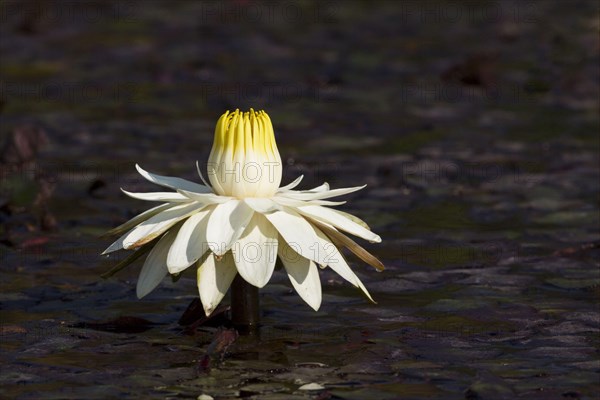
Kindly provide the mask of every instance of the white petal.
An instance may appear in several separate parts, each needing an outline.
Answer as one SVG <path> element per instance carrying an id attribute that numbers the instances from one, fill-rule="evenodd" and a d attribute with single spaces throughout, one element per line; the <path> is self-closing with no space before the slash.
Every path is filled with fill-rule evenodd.
<path id="1" fill-rule="evenodd" d="M 310 191 L 301 192 L 297 191 L 289 191 L 278 194 L 284 197 L 300 200 L 316 200 L 329 198 L 343 195 L 357 191 L 362 189 L 367 186 L 365 185 L 361 186 L 348 188 L 342 188 L 330 190 L 320 191 L 315 192 L 316 188 Z"/>
<path id="2" fill-rule="evenodd" d="M 149 201 L 175 202 L 187 202 L 191 201 L 188 197 L 176 192 L 159 192 L 141 193 L 137 193 L 129 192 L 121 188 L 121 191 L 128 196 L 137 199 Z"/>
<path id="3" fill-rule="evenodd" d="M 372 242 L 381 242 L 381 238 L 376 234 L 365 228 L 359 224 L 349 219 L 344 215 L 335 210 L 319 206 L 308 205 L 310 206 L 306 206 L 298 207 L 297 209 L 299 213 L 331 225 L 339 229 L 350 233 L 354 235 L 365 239 Z"/>
<path id="4" fill-rule="evenodd" d="M 248 206 L 249 206 L 255 211 L 261 213 L 265 213 L 272 212 L 277 210 L 281 210 L 280 206 L 272 200 L 268 198 L 245 198 L 244 200 Z"/>
<path id="5" fill-rule="evenodd" d="M 291 282 L 296 291 L 307 304 L 316 311 L 319 309 L 322 298 L 322 289 L 317 267 L 314 262 L 303 257 L 297 253 L 282 240 L 279 242 L 278 254 L 285 268 Z"/>
<path id="6" fill-rule="evenodd" d="M 337 273 L 343 278 L 355 286 L 361 289 L 372 302 L 375 302 L 364 285 L 351 269 L 342 255 L 334 244 L 330 242 L 326 235 L 316 227 L 313 227 L 316 233 L 323 246 L 327 252 L 325 264 Z"/>
<path id="7" fill-rule="evenodd" d="M 112 252 L 123 249 L 125 238 L 136 228 L 129 230 L 128 232 L 124 234 L 120 237 L 101 253 L 101 255 L 105 255 Z"/>
<path id="8" fill-rule="evenodd" d="M 202 209 L 202 204 L 194 203 L 175 206 L 154 216 L 140 224 L 128 233 L 123 236 L 123 246 L 125 249 L 134 248 L 150 241 L 164 232 L 180 220 Z"/>
<path id="9" fill-rule="evenodd" d="M 273 196 L 272 200 L 281 205 L 292 207 L 297 207 L 309 205 L 335 206 L 345 204 L 347 201 L 336 201 L 318 200 L 314 200 L 310 201 L 293 199 L 287 197 L 281 196 Z"/>
<path id="10" fill-rule="evenodd" d="M 364 221 L 356 216 L 346 212 L 340 210 L 336 210 L 337 213 L 355 222 L 363 227 L 368 230 L 371 230 L 370 226 Z"/>
<path id="11" fill-rule="evenodd" d="M 205 252 L 209 250 L 206 238 L 206 234 L 210 213 L 214 208 L 214 206 L 209 206 L 188 218 L 181 227 L 174 242 L 169 251 L 167 259 L 167 267 L 170 274 L 176 274 L 184 270 L 200 259 Z"/>
<path id="12" fill-rule="evenodd" d="M 311 224 L 322 231 L 329 238 L 331 242 L 340 247 L 344 246 L 362 260 L 379 271 L 383 271 L 385 267 L 382 262 L 350 238 L 342 233 L 332 226 L 313 219 Z"/>
<path id="13" fill-rule="evenodd" d="M 281 211 L 277 211 L 264 215 L 275 227 L 283 239 L 298 253 L 304 257 L 324 265 L 325 253 L 320 241 L 313 227 L 299 214 L 292 209 L 286 207 Z"/>
<path id="14" fill-rule="evenodd" d="M 145 211 L 119 226 L 108 231 L 105 235 L 113 235 L 121 234 L 130 230 L 142 222 L 161 212 L 173 207 L 175 205 L 167 203 L 157 206 Z M 118 250 L 122 248 L 122 241 L 119 239 L 109 246 L 102 254 L 106 254 L 113 251 Z"/>
<path id="15" fill-rule="evenodd" d="M 196 165 L 198 174 L 200 178 L 206 187 L 211 188 L 210 184 L 208 183 L 207 182 L 203 176 L 203 175 L 200 168 L 199 163 L 200 162 L 196 161 Z"/>
<path id="16" fill-rule="evenodd" d="M 141 270 L 137 283 L 136 293 L 138 298 L 144 297 L 158 286 L 167 274 L 166 260 L 169 249 L 175 239 L 177 232 L 169 231 L 164 235 L 152 249 L 148 255 Z"/>
<path id="17" fill-rule="evenodd" d="M 148 180 L 156 184 L 176 190 L 180 189 L 200 193 L 211 193 L 212 191 L 210 188 L 184 179 L 176 177 L 163 176 L 150 173 L 144 170 L 136 163 L 136 168 L 141 175 Z"/>
<path id="18" fill-rule="evenodd" d="M 192 200 L 205 204 L 221 204 L 229 201 L 234 198 L 227 196 L 223 196 L 212 193 L 200 193 L 192 192 L 184 190 L 178 190 L 178 194 L 179 193 L 183 195 Z"/>
<path id="19" fill-rule="evenodd" d="M 217 261 L 212 253 L 207 254 L 197 271 L 197 284 L 201 301 L 207 317 L 213 312 L 225 295 L 237 273 L 231 253 L 229 252 L 222 257 L 220 261 Z"/>
<path id="20" fill-rule="evenodd" d="M 142 213 L 123 224 L 109 231 L 108 234 L 126 231 L 121 237 L 114 242 L 100 254 L 104 255 L 124 248 L 124 241 L 135 229 L 134 227 L 155 216 L 174 207 L 174 204 L 164 204 L 148 210 Z"/>
<path id="21" fill-rule="evenodd" d="M 324 182 L 324 183 L 314 188 L 306 190 L 300 191 L 298 192 L 304 193 L 308 193 L 321 192 L 328 191 L 330 188 L 329 184 L 326 182 Z"/>
<path id="22" fill-rule="evenodd" d="M 261 214 L 255 212 L 244 233 L 233 246 L 232 250 L 237 270 L 245 281 L 257 287 L 262 288 L 270 279 L 274 270 L 275 264 L 277 258 L 278 236 L 277 229 Z"/>
<path id="23" fill-rule="evenodd" d="M 279 192 L 290 190 L 298 186 L 302 180 L 303 179 L 303 175 L 300 175 L 299 177 L 294 180 L 294 181 L 287 185 L 283 186 L 278 189 L 278 193 Z"/>
<path id="24" fill-rule="evenodd" d="M 210 248 L 216 255 L 220 256 L 226 253 L 232 246 L 235 241 L 242 235 L 255 211 L 244 202 L 239 200 L 231 200 L 225 203 L 217 205 L 215 209 L 211 214 L 209 218 L 207 233 L 207 241 Z"/>

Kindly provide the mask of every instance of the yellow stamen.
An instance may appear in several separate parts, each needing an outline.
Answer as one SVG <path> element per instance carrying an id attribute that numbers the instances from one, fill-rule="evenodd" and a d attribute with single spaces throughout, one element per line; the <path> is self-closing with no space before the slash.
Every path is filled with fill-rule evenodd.
<path id="1" fill-rule="evenodd" d="M 214 141 L 209 159 L 208 168 L 209 178 L 213 184 L 215 191 L 219 194 L 240 197 L 266 197 L 274 194 L 281 180 L 281 159 L 275 141 L 273 126 L 269 117 L 263 110 L 256 111 L 252 108 L 248 111 L 242 112 L 238 109 L 232 112 L 228 111 L 221 116 L 216 125 Z"/>

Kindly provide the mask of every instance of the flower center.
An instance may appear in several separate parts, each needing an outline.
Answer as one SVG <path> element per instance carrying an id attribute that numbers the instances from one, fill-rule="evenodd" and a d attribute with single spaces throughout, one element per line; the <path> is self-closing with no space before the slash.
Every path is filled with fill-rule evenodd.
<path id="1" fill-rule="evenodd" d="M 282 164 L 275 140 L 273 127 L 269 116 L 263 111 L 255 111 L 241 112 L 237 109 L 231 113 L 227 111 L 221 116 L 216 125 L 213 145 L 207 165 L 209 179 L 216 193 L 221 195 L 232 196 L 239 198 L 254 197 L 269 197 L 274 195 L 280 185 L 282 174 Z"/>

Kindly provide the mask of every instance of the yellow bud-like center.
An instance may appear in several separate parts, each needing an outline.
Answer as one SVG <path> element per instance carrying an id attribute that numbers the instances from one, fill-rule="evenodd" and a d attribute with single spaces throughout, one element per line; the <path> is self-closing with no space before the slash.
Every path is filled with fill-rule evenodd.
<path id="1" fill-rule="evenodd" d="M 274 195 L 281 183 L 282 171 L 281 159 L 276 145 L 272 123 L 268 115 L 263 111 L 255 111 L 241 112 L 237 109 L 231 113 L 227 111 L 221 116 L 216 125 L 213 145 L 207 165 L 209 179 L 216 193 L 220 195 L 231 196 L 239 198 L 254 197 L 270 197 Z"/>

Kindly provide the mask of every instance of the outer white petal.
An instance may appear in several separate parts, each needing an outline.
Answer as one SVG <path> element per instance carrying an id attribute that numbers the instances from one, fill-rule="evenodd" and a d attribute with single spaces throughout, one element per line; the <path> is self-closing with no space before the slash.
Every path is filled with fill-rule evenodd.
<path id="1" fill-rule="evenodd" d="M 146 211 L 136 216 L 128 221 L 117 227 L 112 229 L 106 233 L 106 235 L 115 234 L 122 234 L 125 232 L 129 231 L 134 227 L 155 215 L 161 212 L 173 207 L 173 204 L 162 204 Z M 124 239 L 125 235 L 123 235 L 110 245 L 102 254 L 103 255 L 123 248 L 123 243 L 122 239 Z"/>
<path id="2" fill-rule="evenodd" d="M 281 196 L 273 196 L 272 200 L 281 205 L 292 207 L 297 207 L 309 205 L 335 206 L 345 204 L 347 201 L 336 201 L 318 200 L 314 200 L 310 201 L 293 199 L 287 197 Z"/>
<path id="3" fill-rule="evenodd" d="M 197 271 L 197 282 L 200 298 L 206 315 L 208 316 L 213 312 L 225 295 L 237 273 L 231 253 L 229 252 L 222 257 L 220 261 L 217 261 L 212 253 L 206 255 Z"/>
<path id="4" fill-rule="evenodd" d="M 381 243 L 381 237 L 365 228 L 359 224 L 349 219 L 344 215 L 335 210 L 319 206 L 309 205 L 296 208 L 299 213 L 331 225 L 339 229 L 373 242 Z"/>
<path id="5" fill-rule="evenodd" d="M 324 182 L 324 183 L 318 186 L 311 189 L 299 191 L 301 193 L 307 193 L 322 192 L 327 191 L 330 189 L 330 185 L 326 182 Z"/>
<path id="6" fill-rule="evenodd" d="M 149 201 L 175 202 L 190 202 L 191 200 L 187 197 L 179 193 L 175 192 L 159 192 L 141 193 L 137 193 L 129 192 L 121 188 L 121 191 L 128 196 L 137 199 Z"/>
<path id="7" fill-rule="evenodd" d="M 337 213 L 353 221 L 368 230 L 371 230 L 370 226 L 364 221 L 356 216 L 346 212 L 340 210 L 336 210 Z"/>
<path id="8" fill-rule="evenodd" d="M 282 239 L 279 244 L 278 254 L 285 268 L 291 282 L 296 291 L 307 304 L 317 312 L 319 308 L 322 300 L 322 290 L 318 270 L 314 262 L 303 257 L 297 253 Z"/>
<path id="9" fill-rule="evenodd" d="M 295 191 L 289 191 L 277 194 L 280 196 L 300 200 L 316 200 L 329 198 L 343 195 L 357 191 L 362 189 L 367 186 L 365 185 L 361 186 L 348 188 L 342 188 L 330 190 L 320 191 L 314 191 L 319 188 L 316 188 L 310 191 L 303 192 Z"/>
<path id="10" fill-rule="evenodd" d="M 158 214 L 143 222 L 124 236 L 123 241 L 123 247 L 126 249 L 137 247 L 148 242 L 163 233 L 177 222 L 195 212 L 199 211 L 203 206 L 195 202 L 194 203 L 178 205 Z"/>
<path id="11" fill-rule="evenodd" d="M 227 196 L 223 196 L 212 193 L 200 193 L 192 192 L 184 190 L 178 190 L 178 194 L 179 193 L 185 196 L 191 200 L 197 201 L 201 203 L 208 204 L 219 204 L 226 203 L 234 198 Z"/>
<path id="12" fill-rule="evenodd" d="M 326 265 L 332 269 L 343 278 L 355 286 L 361 289 L 372 302 L 375 302 L 364 285 L 351 269 L 340 252 L 334 244 L 330 242 L 326 235 L 316 227 L 314 227 L 320 241 L 327 252 L 326 261 Z"/>
<path id="13" fill-rule="evenodd" d="M 124 243 L 125 238 L 132 233 L 132 231 L 136 228 L 129 230 L 128 232 L 124 234 L 120 237 L 100 254 L 105 255 L 112 252 L 123 249 Z"/>
<path id="14" fill-rule="evenodd" d="M 303 217 L 291 208 L 285 207 L 282 211 L 277 211 L 270 213 L 264 215 L 275 227 L 283 239 L 299 254 L 320 264 L 325 265 L 325 252 L 319 239 L 312 225 L 306 221 Z"/>
<path id="15" fill-rule="evenodd" d="M 345 247 L 362 260 L 379 271 L 383 271 L 385 267 L 382 262 L 350 238 L 331 225 L 312 219 L 311 224 L 322 231 L 328 237 L 331 242 L 340 247 Z"/>
<path id="16" fill-rule="evenodd" d="M 216 151 L 213 143 L 213 147 L 211 150 L 207 164 L 206 163 L 207 174 L 213 190 L 217 194 L 221 194 L 226 193 L 218 178 L 219 171 L 219 167 L 221 164 L 222 154 L 222 150 Z"/>
<path id="17" fill-rule="evenodd" d="M 144 212 L 133 218 L 127 222 L 115 228 L 108 232 L 109 234 L 112 232 L 118 232 L 127 231 L 107 248 L 100 254 L 104 255 L 124 248 L 124 242 L 128 235 L 132 233 L 135 229 L 134 227 L 147 220 L 173 207 L 173 204 L 164 204 L 159 206 L 155 207 Z"/>
<path id="18" fill-rule="evenodd" d="M 138 298 L 142 298 L 152 291 L 164 278 L 167 274 L 166 260 L 169 249 L 175 239 L 177 232 L 175 231 L 169 231 L 159 240 L 155 247 L 152 248 L 145 261 L 139 276 L 137 283 L 136 293 Z"/>
<path id="19" fill-rule="evenodd" d="M 248 206 L 249 206 L 255 211 L 261 213 L 266 213 L 276 211 L 282 209 L 278 204 L 269 198 L 245 198 L 244 200 Z"/>
<path id="20" fill-rule="evenodd" d="M 137 163 L 136 168 L 141 175 L 148 180 L 156 184 L 176 190 L 180 189 L 200 193 L 212 193 L 212 191 L 209 187 L 192 182 L 181 178 L 175 177 L 163 176 L 155 174 L 150 173 L 141 168 Z"/>
<path id="21" fill-rule="evenodd" d="M 257 287 L 262 288 L 270 279 L 274 270 L 275 264 L 277 258 L 278 238 L 278 233 L 274 226 L 261 213 L 254 213 L 244 233 L 233 246 L 232 250 L 237 270 L 245 281 Z"/>
<path id="22" fill-rule="evenodd" d="M 302 180 L 303 179 L 303 175 L 301 175 L 289 184 L 281 187 L 277 190 L 277 192 L 281 192 L 290 190 L 298 186 Z"/>
<path id="23" fill-rule="evenodd" d="M 200 259 L 205 252 L 209 250 L 206 238 L 207 229 L 210 213 L 214 209 L 213 205 L 208 207 L 193 215 L 186 220 L 181 227 L 174 242 L 169 251 L 166 263 L 170 274 L 176 274 L 184 270 Z"/>
<path id="24" fill-rule="evenodd" d="M 244 202 L 234 199 L 225 203 L 217 205 L 209 218 L 207 233 L 207 241 L 210 248 L 216 255 L 220 256 L 225 254 L 242 234 L 246 228 L 255 211 Z"/>
<path id="25" fill-rule="evenodd" d="M 198 174 L 200 178 L 206 187 L 211 188 L 210 184 L 208 183 L 207 182 L 203 176 L 203 175 L 200 168 L 199 163 L 200 162 L 196 161 L 196 165 Z"/>

